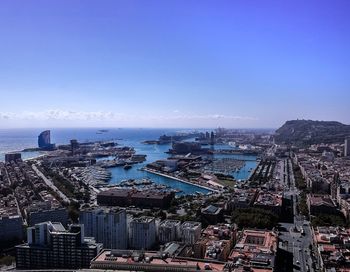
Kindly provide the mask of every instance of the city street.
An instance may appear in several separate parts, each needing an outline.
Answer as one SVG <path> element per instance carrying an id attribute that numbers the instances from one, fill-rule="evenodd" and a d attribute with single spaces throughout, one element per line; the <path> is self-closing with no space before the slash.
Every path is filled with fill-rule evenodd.
<path id="1" fill-rule="evenodd" d="M 292 199 L 293 207 L 293 223 L 280 223 L 280 241 L 284 244 L 288 251 L 293 254 L 293 271 L 315 271 L 312 267 L 313 262 L 311 256 L 310 245 L 312 245 L 312 234 L 310 226 L 310 222 L 307 221 L 304 216 L 298 214 L 298 196 L 300 193 L 296 186 L 293 171 L 293 167 L 290 159 L 284 159 L 279 164 L 279 172 L 280 182 L 283 182 L 285 187 L 285 197 Z"/>
<path id="2" fill-rule="evenodd" d="M 54 185 L 52 181 L 45 176 L 36 166 L 34 163 L 32 166 L 33 169 L 39 177 L 41 177 L 46 184 L 48 186 L 60 196 L 63 201 L 69 204 L 70 203 L 70 199 L 65 195 Z"/>

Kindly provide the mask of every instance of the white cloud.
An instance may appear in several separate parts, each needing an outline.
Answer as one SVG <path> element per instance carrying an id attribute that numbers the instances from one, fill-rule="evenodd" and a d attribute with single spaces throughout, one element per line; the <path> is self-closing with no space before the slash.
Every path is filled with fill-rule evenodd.
<path id="1" fill-rule="evenodd" d="M 9 114 L 5 113 L 0 113 L 0 119 L 6 119 L 4 120 L 10 119 L 10 118 Z"/>
<path id="2" fill-rule="evenodd" d="M 167 117 L 159 117 L 157 118 L 172 119 L 199 119 L 214 120 L 218 119 L 235 120 L 245 120 L 250 121 L 248 120 L 254 121 L 258 120 L 258 118 L 247 116 L 238 116 L 228 115 L 218 114 L 198 115 L 194 115 L 191 114 L 187 115 L 175 115 Z"/>
<path id="3" fill-rule="evenodd" d="M 0 126 L 5 127 L 9 125 L 27 126 L 37 125 L 64 126 L 104 126 L 140 126 L 151 127 L 149 126 L 169 127 L 173 126 L 178 127 L 197 127 L 224 126 L 247 125 L 251 124 L 258 120 L 257 118 L 248 116 L 241 116 L 218 114 L 180 114 L 177 110 L 167 115 L 128 114 L 106 111 L 78 111 L 68 110 L 52 109 L 45 111 L 26 111 L 18 113 L 4 112 L 0 114 Z"/>
<path id="4" fill-rule="evenodd" d="M 126 116 L 119 114 L 111 112 L 93 111 L 89 112 L 81 111 L 74 111 L 60 110 L 54 109 L 52 110 L 33 112 L 26 111 L 19 113 L 0 113 L 0 118 L 4 119 L 19 120 L 99 120 L 114 119 L 125 118 Z"/>

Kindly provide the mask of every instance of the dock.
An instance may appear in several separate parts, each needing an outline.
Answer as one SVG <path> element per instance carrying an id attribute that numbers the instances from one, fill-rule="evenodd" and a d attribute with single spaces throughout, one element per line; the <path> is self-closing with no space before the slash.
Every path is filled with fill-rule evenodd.
<path id="1" fill-rule="evenodd" d="M 169 178 L 180 182 L 184 183 L 201 188 L 214 192 L 219 192 L 219 190 L 215 190 L 215 189 L 205 186 L 193 183 L 192 183 L 189 181 L 185 180 L 169 175 L 152 170 L 148 168 L 143 168 L 142 170 L 153 174 Z"/>

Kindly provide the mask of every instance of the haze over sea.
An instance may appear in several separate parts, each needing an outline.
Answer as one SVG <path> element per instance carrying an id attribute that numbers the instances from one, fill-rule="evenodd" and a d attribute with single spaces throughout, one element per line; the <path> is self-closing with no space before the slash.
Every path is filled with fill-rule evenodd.
<path id="1" fill-rule="evenodd" d="M 157 139 L 162 134 L 173 135 L 181 131 L 191 131 L 188 129 L 161 129 L 139 128 L 132 129 L 128 128 L 114 128 L 102 133 L 97 128 L 56 128 L 51 130 L 51 142 L 58 144 L 68 144 L 71 139 L 76 139 L 80 142 L 97 141 L 108 141 L 112 140 L 123 146 L 129 146 L 134 147 L 137 153 L 148 155 L 144 163 L 135 165 L 129 170 L 125 170 L 121 167 L 110 168 L 112 175 L 111 183 L 118 183 L 123 180 L 128 179 L 139 179 L 148 177 L 157 183 L 167 185 L 182 190 L 186 195 L 198 191 L 205 193 L 209 191 L 194 186 L 156 175 L 138 170 L 143 166 L 148 163 L 167 157 L 166 151 L 170 148 L 171 144 L 159 145 L 148 145 L 142 144 L 143 141 Z M 4 153 L 23 150 L 23 149 L 37 147 L 37 137 L 43 129 L 0 129 L 0 161 L 4 161 Z M 256 157 L 252 156 L 236 155 L 228 155 L 232 158 L 247 160 L 245 165 L 240 171 L 232 174 L 237 179 L 246 179 L 249 175 L 249 169 L 256 167 Z M 25 159 L 38 156 L 40 152 L 22 152 L 22 158 Z M 216 148 L 232 148 L 226 145 L 216 145 Z"/>
<path id="2" fill-rule="evenodd" d="M 76 139 L 80 142 L 95 141 L 101 141 L 118 140 L 118 143 L 124 144 L 124 141 L 131 142 L 136 142 L 140 143 L 140 141 L 152 139 L 156 139 L 163 134 L 173 134 L 182 129 L 157 129 L 141 128 L 129 129 L 131 128 L 124 129 L 120 128 L 116 129 L 108 129 L 107 133 L 98 134 L 98 128 L 57 128 L 53 129 L 47 128 L 26 128 L 24 129 L 0 129 L 0 153 L 23 150 L 25 148 L 30 148 L 37 147 L 37 138 L 40 132 L 47 129 L 51 129 L 51 142 L 58 144 L 68 144 L 71 139 Z"/>

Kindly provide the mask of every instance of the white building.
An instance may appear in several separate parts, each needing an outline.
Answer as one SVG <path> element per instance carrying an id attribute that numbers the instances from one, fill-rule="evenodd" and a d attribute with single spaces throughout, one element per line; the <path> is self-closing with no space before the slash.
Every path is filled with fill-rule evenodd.
<path id="1" fill-rule="evenodd" d="M 144 250 L 150 249 L 155 245 L 156 241 L 156 223 L 155 219 L 156 218 L 143 216 L 138 218 L 133 218 L 130 223 L 129 234 L 130 238 L 129 243 L 129 247 L 133 249 L 146 249 Z"/>
<path id="2" fill-rule="evenodd" d="M 181 238 L 184 243 L 193 245 L 200 238 L 201 234 L 201 223 L 199 222 L 185 221 L 181 226 Z"/>
<path id="3" fill-rule="evenodd" d="M 180 231 L 181 226 L 181 222 L 177 220 L 166 220 L 162 222 L 161 222 L 159 226 L 159 241 L 162 245 L 163 244 L 173 241 L 176 241 L 180 239 L 181 239 L 181 229 Z"/>
<path id="4" fill-rule="evenodd" d="M 127 247 L 128 234 L 127 231 L 127 217 L 125 209 L 112 208 L 110 209 L 103 209 L 100 208 L 96 209 L 90 209 L 81 211 L 80 214 L 79 222 L 84 225 L 85 235 L 88 237 L 94 237 L 98 243 L 103 243 L 103 248 L 114 249 L 126 249 Z"/>
<path id="5" fill-rule="evenodd" d="M 37 269 L 46 271 L 49 269 L 55 269 L 59 270 L 66 269 L 70 269 L 89 268 L 91 260 L 101 251 L 102 245 L 95 242 L 94 238 L 85 238 L 83 228 L 81 225 L 70 225 L 67 231 L 61 223 L 49 222 L 36 224 L 36 225 L 27 229 L 27 243 L 16 246 L 16 265 L 17 269 L 33 270 Z"/>

